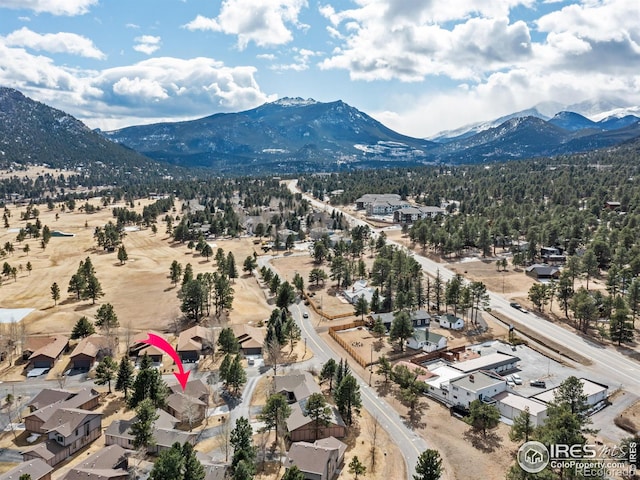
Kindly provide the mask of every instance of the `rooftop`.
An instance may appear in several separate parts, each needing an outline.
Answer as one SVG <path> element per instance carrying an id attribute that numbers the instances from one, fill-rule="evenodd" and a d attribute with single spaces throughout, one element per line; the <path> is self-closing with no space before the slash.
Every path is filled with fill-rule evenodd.
<path id="1" fill-rule="evenodd" d="M 452 366 L 462 372 L 467 373 L 483 369 L 491 369 L 506 365 L 520 361 L 518 357 L 501 352 L 497 352 L 486 355 L 480 355 L 479 357 L 452 364 Z"/>
<path id="2" fill-rule="evenodd" d="M 525 408 L 528 408 L 530 413 L 535 416 L 546 411 L 547 407 L 544 403 L 530 398 L 523 397 L 519 395 L 505 391 L 493 396 L 495 400 L 507 405 L 511 406 L 523 412 Z"/>
<path id="3" fill-rule="evenodd" d="M 476 372 L 451 381 L 450 384 L 469 391 L 477 391 L 491 386 L 505 383 L 504 379 L 497 378 L 482 371 Z"/>

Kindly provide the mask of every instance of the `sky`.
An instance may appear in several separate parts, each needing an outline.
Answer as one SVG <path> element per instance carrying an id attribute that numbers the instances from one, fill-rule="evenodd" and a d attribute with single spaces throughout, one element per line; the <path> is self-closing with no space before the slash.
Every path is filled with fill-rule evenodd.
<path id="1" fill-rule="evenodd" d="M 495 118 L 548 101 L 567 105 L 598 100 L 616 106 L 640 105 L 640 0 L 217 0 L 0 0 L 0 86 L 16 88 L 30 97 L 74 115 L 90 127 L 110 130 L 126 126 L 198 118 L 216 113 L 243 111 L 283 97 L 302 97 L 324 102 L 342 100 L 403 134 L 426 138 L 440 131 Z"/>

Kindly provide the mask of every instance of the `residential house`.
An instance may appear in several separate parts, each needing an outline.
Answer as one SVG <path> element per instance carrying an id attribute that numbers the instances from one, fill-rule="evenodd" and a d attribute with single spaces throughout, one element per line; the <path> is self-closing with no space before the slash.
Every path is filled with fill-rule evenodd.
<path id="1" fill-rule="evenodd" d="M 40 458 L 34 458 L 34 459 L 21 463 L 2 474 L 0 474 L 0 480 L 19 480 L 24 475 L 28 475 L 31 480 L 51 480 L 51 473 L 54 469 Z"/>
<path id="2" fill-rule="evenodd" d="M 44 460 L 49 466 L 54 466 L 63 461 L 96 439 L 101 435 L 101 425 L 102 414 L 74 408 L 58 408 L 42 426 L 47 435 L 47 440 L 24 452 L 22 457 L 25 461 L 37 458 Z"/>
<path id="3" fill-rule="evenodd" d="M 438 317 L 440 327 L 442 328 L 454 330 L 462 330 L 464 327 L 464 321 L 463 319 L 452 314 L 446 313 Z"/>
<path id="4" fill-rule="evenodd" d="M 188 381 L 183 390 L 182 386 L 178 383 L 170 385 L 168 386 L 172 393 L 183 393 L 189 396 L 197 399 L 203 402 L 207 405 L 209 405 L 211 392 L 209 385 L 200 379 L 193 379 Z"/>
<path id="5" fill-rule="evenodd" d="M 117 445 L 111 445 L 102 448 L 75 466 L 60 479 L 63 480 L 129 480 L 128 463 L 129 452 Z"/>
<path id="6" fill-rule="evenodd" d="M 329 437 L 312 443 L 304 442 L 299 442 L 292 444 L 285 462 L 285 467 L 288 468 L 295 466 L 304 474 L 305 479 L 314 480 L 332 480 L 336 478 L 344 461 L 344 454 L 348 445 L 333 437 Z"/>
<path id="7" fill-rule="evenodd" d="M 27 405 L 32 413 L 33 412 L 54 403 L 63 401 L 75 396 L 77 392 L 61 389 L 53 389 L 45 388 L 40 391 Z"/>
<path id="8" fill-rule="evenodd" d="M 414 335 L 407 340 L 407 346 L 415 350 L 422 350 L 426 352 L 432 352 L 438 350 L 445 349 L 447 346 L 447 339 L 445 336 L 434 333 L 425 327 L 419 327 L 414 329 Z"/>
<path id="9" fill-rule="evenodd" d="M 366 285 L 368 285 L 366 280 L 358 280 L 350 287 L 344 290 L 342 294 L 347 301 L 352 304 L 355 304 L 360 297 L 364 297 L 370 305 L 372 300 L 375 289 Z"/>
<path id="10" fill-rule="evenodd" d="M 196 434 L 182 431 L 175 428 L 180 422 L 179 420 L 163 410 L 157 409 L 156 413 L 158 416 L 153 425 L 153 432 L 154 444 L 147 449 L 148 453 L 157 454 L 165 450 L 170 449 L 175 442 L 182 444 L 188 442 L 195 445 L 196 439 Z M 135 449 L 133 442 L 134 437 L 131 431 L 131 426 L 137 419 L 135 417 L 129 420 L 115 420 L 109 425 L 105 431 L 105 445 L 118 445 L 126 449 L 131 450 Z"/>
<path id="11" fill-rule="evenodd" d="M 106 356 L 113 356 L 113 340 L 106 336 L 98 334 L 93 334 L 80 340 L 74 349 L 70 356 L 72 368 L 88 370 L 92 368 L 95 363 L 100 361 Z"/>
<path id="12" fill-rule="evenodd" d="M 555 279 L 559 278 L 560 271 L 557 267 L 544 264 L 534 264 L 530 266 L 525 268 L 525 274 L 537 280 L 546 280 Z"/>
<path id="13" fill-rule="evenodd" d="M 38 368 L 53 368 L 56 362 L 69 347 L 69 338 L 63 335 L 50 336 L 38 337 L 34 336 L 28 337 L 25 347 L 23 349 L 23 358 L 28 360 L 27 369 Z"/>
<path id="14" fill-rule="evenodd" d="M 386 200 L 382 199 L 380 200 L 376 200 L 368 205 L 367 205 L 366 209 L 367 215 L 372 216 L 386 215 L 390 215 L 399 210 L 407 208 L 411 208 L 407 202 L 399 200 Z"/>
<path id="15" fill-rule="evenodd" d="M 430 327 L 431 315 L 425 310 L 421 309 L 408 312 L 409 313 L 413 328 L 426 327 Z M 391 312 L 389 313 L 373 313 L 368 316 L 369 324 L 372 326 L 379 317 L 387 330 L 389 330 L 396 314 Z"/>
<path id="16" fill-rule="evenodd" d="M 163 361 L 164 351 L 150 344 L 145 342 L 148 338 L 148 333 L 152 333 L 157 336 L 165 340 L 168 340 L 164 334 L 156 331 L 149 331 L 136 336 L 132 341 L 132 344 L 129 348 L 128 355 L 133 358 L 136 362 L 144 356 L 145 354 L 149 356 L 153 363 L 157 365 L 161 365 Z"/>
<path id="17" fill-rule="evenodd" d="M 479 371 L 454 380 L 450 381 L 451 396 L 451 400 L 454 405 L 467 409 L 472 401 L 477 400 L 496 403 L 491 397 L 507 390 L 506 380 L 499 375 L 488 371 Z"/>
<path id="18" fill-rule="evenodd" d="M 479 370 L 490 371 L 498 373 L 508 372 L 517 368 L 517 364 L 520 360 L 520 358 L 506 353 L 500 352 L 491 353 L 486 355 L 479 355 L 469 351 L 466 355 L 467 360 L 454 363 L 450 366 L 464 373 L 472 373 Z"/>
<path id="19" fill-rule="evenodd" d="M 177 393 L 173 393 L 168 396 L 166 402 L 166 412 L 176 418 L 184 425 L 191 427 L 192 425 L 200 423 L 205 417 L 207 404 L 197 398 L 179 392 Z"/>
<path id="20" fill-rule="evenodd" d="M 502 416 L 510 420 L 514 419 L 528 408 L 531 423 L 536 427 L 543 425 L 547 417 L 547 405 L 542 402 L 532 398 L 528 398 L 506 391 L 493 396 L 493 398 L 496 402 L 495 404 Z"/>
<path id="21" fill-rule="evenodd" d="M 201 355 L 210 351 L 213 347 L 213 331 L 199 325 L 193 327 L 181 332 L 178 339 L 177 352 L 183 362 L 195 362 L 199 360 Z"/>
<path id="22" fill-rule="evenodd" d="M 244 324 L 238 324 L 236 325 L 232 325 L 231 327 L 239 343 L 241 353 L 246 356 L 251 355 L 262 355 L 262 349 L 265 342 L 265 329 L 259 328 Z"/>
<path id="23" fill-rule="evenodd" d="M 274 377 L 274 392 L 284 394 L 291 406 L 292 412 L 286 422 L 289 437 L 292 442 L 322 439 L 331 436 L 338 438 L 346 437 L 346 426 L 335 408 L 331 408 L 331 418 L 328 426 L 316 428 L 315 422 L 309 418 L 305 408 L 307 398 L 312 394 L 321 392 L 320 388 L 308 371 Z"/>
<path id="24" fill-rule="evenodd" d="M 208 455 L 198 451 L 196 451 L 196 456 L 205 470 L 205 475 L 204 480 L 225 480 L 226 478 L 227 465 L 223 463 L 216 462 L 212 457 Z"/>
<path id="25" fill-rule="evenodd" d="M 97 407 L 99 403 L 99 395 L 97 391 L 91 388 L 85 388 L 77 392 L 58 391 L 46 389 L 41 392 L 30 402 L 29 406 L 33 411 L 25 417 L 25 428 L 27 432 L 40 434 L 47 433 L 46 424 L 56 413 L 60 409 L 79 409 L 84 411 L 93 409 Z M 63 400 L 54 400 L 57 398 L 63 398 L 66 394 L 71 394 Z M 35 410 L 32 408 L 43 405 Z"/>

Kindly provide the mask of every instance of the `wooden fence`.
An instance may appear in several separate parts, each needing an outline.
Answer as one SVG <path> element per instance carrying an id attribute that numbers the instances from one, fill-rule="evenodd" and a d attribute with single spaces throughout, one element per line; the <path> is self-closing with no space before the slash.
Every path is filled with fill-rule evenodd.
<path id="1" fill-rule="evenodd" d="M 329 327 L 329 335 L 345 350 L 361 367 L 365 368 L 372 363 L 368 362 L 359 355 L 355 349 L 339 336 L 337 332 L 353 328 L 361 327 L 365 326 L 365 322 L 357 320 L 357 321 L 343 325 Z"/>
<path id="2" fill-rule="evenodd" d="M 303 290 L 303 296 L 305 300 L 316 314 L 317 314 L 328 320 L 332 320 L 349 317 L 354 315 L 354 313 L 345 313 L 333 315 L 328 314 L 316 305 L 312 298 L 305 292 Z"/>

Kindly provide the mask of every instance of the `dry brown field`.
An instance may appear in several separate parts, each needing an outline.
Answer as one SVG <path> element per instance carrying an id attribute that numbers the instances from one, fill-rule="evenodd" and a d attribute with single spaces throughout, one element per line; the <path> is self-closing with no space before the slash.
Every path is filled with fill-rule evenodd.
<path id="1" fill-rule="evenodd" d="M 92 214 L 87 214 L 79 211 L 63 212 L 57 207 L 51 212 L 44 206 L 39 206 L 41 222 L 52 230 L 73 233 L 75 237 L 52 237 L 45 251 L 40 246 L 39 239 L 29 239 L 17 244 L 15 230 L 27 224 L 19 219 L 24 208 L 10 208 L 10 229 L 0 228 L 0 247 L 7 242 L 13 242 L 15 251 L 3 260 L 20 269 L 16 280 L 4 278 L 0 291 L 0 305 L 4 308 L 31 308 L 36 309 L 23 320 L 28 334 L 70 333 L 76 321 L 83 315 L 92 320 L 100 304 L 109 303 L 113 305 L 121 326 L 121 338 L 129 330 L 134 334 L 148 329 L 171 331 L 176 320 L 181 317 L 178 287 L 172 285 L 168 277 L 170 264 L 175 259 L 183 265 L 191 263 L 195 274 L 215 270 L 215 262 L 193 254 L 185 244 L 173 243 L 166 233 L 164 224 L 160 221 L 157 235 L 149 229 L 127 232 L 123 241 L 130 259 L 121 266 L 115 252 L 109 253 L 97 249 L 93 236 L 94 228 L 113 220 L 111 209 L 115 206 L 126 206 L 121 203 Z M 234 253 L 240 276 L 233 286 L 235 291 L 233 306 L 228 318 L 229 323 L 255 323 L 268 318 L 272 308 L 267 302 L 264 293 L 253 276 L 242 275 L 242 261 L 255 250 L 250 238 L 227 240 L 213 240 L 212 245 Z M 77 300 L 73 294 L 67 292 L 69 280 L 86 256 L 91 259 L 105 295 L 94 304 L 89 300 Z M 61 291 L 61 300 L 55 306 L 49 289 L 56 281 Z M 139 213 L 150 200 L 137 201 L 135 209 Z M 28 254 L 22 250 L 27 243 L 30 248 Z M 26 270 L 27 262 L 32 264 L 32 272 Z M 99 206 L 99 199 L 94 199 L 91 203 Z"/>

